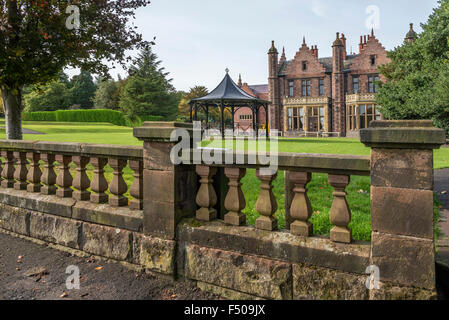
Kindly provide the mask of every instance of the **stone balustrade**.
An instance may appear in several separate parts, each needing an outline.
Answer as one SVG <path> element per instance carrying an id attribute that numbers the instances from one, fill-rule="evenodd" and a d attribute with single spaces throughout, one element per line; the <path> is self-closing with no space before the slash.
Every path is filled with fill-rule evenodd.
<path id="1" fill-rule="evenodd" d="M 1 168 L 0 209 L 0 231 L 40 240 L 109 259 L 126 262 L 149 271 L 193 281 L 202 289 L 233 299 L 434 299 L 436 295 L 435 252 L 433 210 L 433 151 L 445 142 L 445 131 L 434 128 L 431 121 L 374 121 L 370 128 L 361 131 L 361 142 L 371 149 L 371 156 L 330 155 L 277 153 L 277 167 L 270 168 L 252 153 L 216 150 L 208 158 L 215 160 L 208 164 L 199 157 L 204 150 L 192 147 L 194 132 L 191 124 L 169 123 L 145 123 L 142 128 L 134 128 L 134 136 L 143 141 L 143 148 L 67 143 L 21 141 L 0 141 Z M 350 208 L 347 201 L 347 189 L 353 175 L 371 177 L 372 242 L 352 241 Z M 315 236 L 310 219 L 313 213 L 308 191 L 313 173 L 326 173 L 334 194 L 329 199 L 331 228 L 329 237 Z M 245 212 L 246 202 L 242 181 L 249 170 L 255 170 L 260 186 L 255 207 L 259 214 L 254 226 L 247 226 Z M 275 214 L 281 203 L 273 194 L 273 183 L 282 170 L 284 174 L 285 197 L 284 206 L 286 229 L 281 231 Z M 180 163 L 172 162 L 182 136 L 184 145 L 191 144 L 182 154 Z M 131 201 L 127 198 L 128 185 L 124 179 L 124 170 L 133 181 L 129 189 Z"/>
<path id="2" fill-rule="evenodd" d="M 307 192 L 307 185 L 311 180 L 312 173 L 327 173 L 329 183 L 334 189 L 330 218 L 331 223 L 335 226 L 331 229 L 330 239 L 335 242 L 342 243 L 352 243 L 352 235 L 349 225 L 351 221 L 351 212 L 346 197 L 346 189 L 350 182 L 350 175 L 370 176 L 370 156 L 334 155 L 279 153 L 277 157 L 278 165 L 278 171 L 271 171 L 260 164 L 249 165 L 249 159 L 256 159 L 256 153 L 226 151 L 218 149 L 212 152 L 212 159 L 218 159 L 217 164 L 208 165 L 202 164 L 196 165 L 196 172 L 201 177 L 200 184 L 196 198 L 196 203 L 200 209 L 196 212 L 196 219 L 200 221 L 211 221 L 222 216 L 227 225 L 242 226 L 246 225 L 246 218 L 242 211 L 247 207 L 241 181 L 249 168 L 257 168 L 256 175 L 261 184 L 260 191 L 256 205 L 256 209 L 260 216 L 256 221 L 256 228 L 261 230 L 270 231 L 278 231 L 278 221 L 274 215 L 278 209 L 278 201 L 273 194 L 273 182 L 276 178 L 279 171 L 285 171 L 285 192 L 286 196 L 285 207 L 287 226 L 291 233 L 298 236 L 308 237 L 313 236 L 313 225 L 309 220 L 312 215 L 312 207 Z M 218 179 L 218 168 L 224 168 L 225 177 L 229 181 L 219 186 L 225 189 L 224 215 L 217 215 L 217 196 L 221 190 L 214 190 L 214 179 Z M 198 158 L 203 149 L 192 150 L 184 156 L 184 160 Z M 244 164 L 224 164 L 226 159 L 245 159 Z"/>
<path id="3" fill-rule="evenodd" d="M 128 207 L 134 210 L 143 210 L 143 149 L 136 147 L 126 147 L 107 145 L 95 145 L 71 143 L 38 142 L 28 141 L 8 141 L 2 140 L 0 144 L 0 149 L 3 162 L 1 173 L 1 187 L 8 189 L 25 190 L 31 193 L 39 193 L 45 195 L 53 195 L 60 198 L 72 198 L 78 201 L 99 204 L 108 204 L 113 207 Z M 130 188 L 131 201 L 124 195 L 128 192 L 128 187 L 123 177 L 123 170 L 128 164 L 133 173 L 133 182 Z M 109 183 L 105 177 L 105 168 L 108 164 L 112 169 L 113 178 Z M 87 173 L 89 165 L 93 167 L 93 176 L 91 180 Z"/>

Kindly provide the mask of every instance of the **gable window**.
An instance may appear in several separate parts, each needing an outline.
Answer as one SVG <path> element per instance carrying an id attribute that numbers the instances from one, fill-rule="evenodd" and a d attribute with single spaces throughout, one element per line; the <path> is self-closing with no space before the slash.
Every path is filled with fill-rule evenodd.
<path id="1" fill-rule="evenodd" d="M 325 94 L 324 79 L 320 79 L 319 82 L 319 94 L 320 96 L 324 96 Z"/>
<path id="2" fill-rule="evenodd" d="M 302 96 L 305 97 L 310 96 L 311 94 L 311 81 L 309 80 L 303 80 L 302 83 Z"/>
<path id="3" fill-rule="evenodd" d="M 307 63 L 308 62 L 304 61 L 302 63 L 302 71 L 307 71 Z"/>
<path id="4" fill-rule="evenodd" d="M 288 82 L 289 90 L 289 97 L 293 97 L 294 95 L 294 81 L 290 81 Z"/>
<path id="5" fill-rule="evenodd" d="M 371 66 L 375 66 L 376 64 L 376 56 L 374 55 L 373 54 L 370 58 Z"/>
<path id="6" fill-rule="evenodd" d="M 359 92 L 359 77 L 353 77 L 353 90 L 354 94 L 360 93 Z"/>
<path id="7" fill-rule="evenodd" d="M 376 82 L 379 81 L 379 76 L 370 75 L 369 77 L 368 75 L 368 87 L 369 93 L 377 93 L 378 91 L 377 85 Z"/>

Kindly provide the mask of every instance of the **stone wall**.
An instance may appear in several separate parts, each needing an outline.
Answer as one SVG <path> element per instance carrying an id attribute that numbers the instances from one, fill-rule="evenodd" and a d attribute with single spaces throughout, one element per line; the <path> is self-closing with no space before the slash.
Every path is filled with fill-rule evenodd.
<path id="1" fill-rule="evenodd" d="M 144 127 L 135 129 L 135 135 L 144 141 L 143 172 L 136 165 L 137 189 L 143 184 L 143 211 L 131 206 L 119 206 L 114 202 L 95 203 L 95 196 L 89 200 L 59 196 L 55 189 L 52 195 L 14 187 L 19 182 L 25 187 L 29 182 L 18 174 L 12 180 L 11 171 L 21 172 L 25 165 L 22 149 L 28 143 L 3 143 L 8 162 L 2 172 L 3 182 L 0 188 L 0 230 L 53 244 L 63 248 L 120 262 L 181 281 L 193 281 L 202 289 L 233 299 L 329 299 L 333 300 L 368 299 L 436 299 L 433 227 L 433 150 L 445 142 L 444 131 L 435 129 L 429 121 L 380 121 L 360 133 L 362 141 L 373 149 L 371 157 L 336 155 L 278 154 L 279 169 L 286 171 L 285 190 L 286 194 L 285 209 L 287 230 L 277 230 L 277 221 L 273 215 L 278 203 L 272 192 L 272 181 L 277 174 L 262 175 L 258 164 L 257 176 L 263 183 L 256 208 L 260 215 L 255 227 L 246 226 L 242 212 L 245 203 L 241 180 L 249 166 L 232 164 L 224 166 L 189 163 L 174 165 L 168 155 L 176 142 L 170 139 L 172 131 L 181 128 L 191 133 L 191 125 L 170 123 L 147 123 Z M 350 228 L 351 214 L 346 198 L 346 188 L 352 175 L 372 175 L 371 204 L 373 233 L 371 243 L 353 241 Z M 309 220 L 312 214 L 307 188 L 312 172 L 329 173 L 329 183 L 334 189 L 330 219 L 333 226 L 330 238 L 313 235 L 313 229 Z M 15 168 L 11 151 L 20 156 Z M 190 156 L 199 150 L 190 150 L 185 156 Z M 102 172 L 96 170 L 97 179 L 101 178 Z M 105 191 L 98 187 L 94 195 Z M 123 168 L 118 168 L 114 174 L 119 175 Z M 60 174 L 68 170 L 61 165 Z"/>

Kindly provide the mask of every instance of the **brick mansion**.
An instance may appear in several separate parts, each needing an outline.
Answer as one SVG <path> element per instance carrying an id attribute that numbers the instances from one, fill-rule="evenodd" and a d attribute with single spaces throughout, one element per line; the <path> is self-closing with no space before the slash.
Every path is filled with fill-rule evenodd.
<path id="1" fill-rule="evenodd" d="M 360 129 L 367 128 L 372 120 L 380 120 L 382 116 L 376 104 L 377 82 L 386 80 L 379 74 L 378 67 L 389 62 L 386 50 L 372 31 L 369 35 L 361 36 L 357 54 L 348 53 L 346 35 L 337 33 L 337 37 L 332 45 L 332 57 L 320 57 L 318 47 L 314 46 L 309 47 L 304 39 L 302 45 L 292 60 L 287 60 L 284 49 L 280 56 L 273 40 L 268 53 L 268 62 L 269 72 L 268 85 L 250 86 L 239 79 L 238 86 L 247 93 L 257 98 L 270 101 L 269 116 L 270 129 L 277 129 L 285 136 L 292 136 L 311 133 L 337 134 L 341 136 L 356 136 Z M 234 119 L 237 128 L 245 129 L 251 126 L 252 119 L 251 110 L 241 109 L 235 115 Z M 411 42 L 415 40 L 417 36 L 411 24 L 405 40 Z M 262 109 L 258 115 L 261 123 L 265 123 L 265 113 Z"/>

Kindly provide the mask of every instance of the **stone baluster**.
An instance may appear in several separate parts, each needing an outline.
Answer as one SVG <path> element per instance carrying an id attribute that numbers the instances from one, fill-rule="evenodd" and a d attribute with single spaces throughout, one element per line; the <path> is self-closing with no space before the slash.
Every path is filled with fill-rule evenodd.
<path id="1" fill-rule="evenodd" d="M 131 169 L 133 170 L 134 174 L 133 173 L 134 179 L 132 185 L 130 189 L 130 195 L 134 198 L 130 204 L 130 209 L 137 210 L 143 210 L 143 161 L 130 160 L 129 163 Z"/>
<path id="2" fill-rule="evenodd" d="M 3 156 L 5 160 L 5 164 L 3 168 L 2 173 L 1 175 L 3 179 L 1 183 L 2 188 L 14 188 L 14 182 L 15 184 L 14 175 L 14 156 L 13 151 L 2 151 L 1 154 Z"/>
<path id="3" fill-rule="evenodd" d="M 351 243 L 352 239 L 352 232 L 348 225 L 351 221 L 351 213 L 346 197 L 347 193 L 344 191 L 350 182 L 350 176 L 344 175 L 329 175 L 329 183 L 334 189 L 333 197 L 334 197 L 330 214 L 330 221 L 334 226 L 330 232 L 330 237 L 332 241 L 336 242 L 347 243 Z"/>
<path id="4" fill-rule="evenodd" d="M 72 160 L 76 166 L 76 173 L 75 177 L 73 181 L 73 187 L 77 190 L 73 194 L 73 198 L 79 201 L 90 201 L 90 192 L 86 190 L 90 187 L 90 181 L 87 175 L 86 171 L 87 171 L 86 167 L 90 160 L 88 157 L 80 156 L 73 156 Z"/>
<path id="5" fill-rule="evenodd" d="M 59 164 L 59 170 L 57 178 L 56 183 L 59 187 L 56 193 L 57 196 L 61 198 L 71 198 L 73 195 L 73 190 L 71 189 L 73 181 L 73 178 L 70 172 L 70 164 L 72 161 L 72 156 L 64 155 L 57 155 L 56 160 Z"/>
<path id="6" fill-rule="evenodd" d="M 290 172 L 288 176 L 290 181 L 294 186 L 293 190 L 294 196 L 291 205 L 290 210 L 290 214 L 292 222 L 290 225 L 290 230 L 292 234 L 300 236 L 308 237 L 313 234 L 313 225 L 308 221 L 312 216 L 313 210 L 309 199 L 307 193 L 307 184 L 310 183 L 312 177 L 311 173 L 307 172 Z"/>
<path id="7" fill-rule="evenodd" d="M 246 217 L 241 211 L 246 207 L 246 203 L 244 195 L 241 187 L 242 187 L 241 179 L 245 176 L 246 172 L 246 168 L 225 168 L 225 174 L 229 180 L 229 190 L 226 197 L 225 202 L 225 207 L 228 212 L 224 218 L 225 223 L 228 224 L 238 226 L 246 224 Z"/>
<path id="8" fill-rule="evenodd" d="M 110 184 L 110 191 L 112 194 L 109 198 L 109 204 L 116 207 L 127 206 L 128 204 L 128 198 L 122 195 L 127 192 L 127 185 L 123 177 L 123 170 L 127 164 L 127 160 L 117 159 L 109 159 L 109 164 L 113 171 L 113 178 Z"/>
<path id="9" fill-rule="evenodd" d="M 41 181 L 42 174 L 39 163 L 40 158 L 40 154 L 34 152 L 30 152 L 26 155 L 30 162 L 30 167 L 28 171 L 27 179 L 29 183 L 27 187 L 27 191 L 31 193 L 40 193 L 42 188 Z"/>
<path id="10" fill-rule="evenodd" d="M 41 160 L 44 161 L 44 169 L 41 178 L 41 182 L 43 183 L 43 187 L 41 189 L 41 193 L 47 195 L 55 195 L 57 189 L 55 185 L 56 181 L 56 174 L 54 170 L 55 155 L 53 154 L 48 154 L 44 153 L 42 154 L 41 155 Z"/>
<path id="11" fill-rule="evenodd" d="M 213 176 L 217 173 L 217 168 L 213 167 L 206 166 L 200 165 L 196 165 L 196 173 L 201 177 L 200 182 L 201 184 L 196 197 L 196 203 L 201 208 L 197 210 L 196 214 L 196 218 L 201 221 L 211 221 L 217 218 L 217 211 L 213 208 L 217 203 L 217 196 L 213 186 Z"/>
<path id="12" fill-rule="evenodd" d="M 26 158 L 26 152 L 14 152 L 14 157 L 17 161 L 16 171 L 15 169 L 14 177 L 16 181 L 14 185 L 14 189 L 19 190 L 27 190 L 27 177 L 28 171 L 27 166 L 28 162 Z"/>
<path id="13" fill-rule="evenodd" d="M 91 182 L 90 186 L 92 193 L 90 197 L 91 202 L 96 203 L 108 203 L 108 195 L 104 192 L 108 190 L 108 183 L 104 175 L 104 168 L 108 162 L 108 159 L 104 158 L 91 158 L 90 162 L 94 168 L 94 176 Z"/>
<path id="14" fill-rule="evenodd" d="M 272 182 L 277 178 L 277 172 L 273 172 L 266 169 L 258 169 L 256 173 L 257 176 L 261 182 L 261 191 L 258 198 L 256 205 L 256 209 L 261 216 L 256 220 L 256 228 L 263 230 L 271 231 L 277 229 L 278 222 L 274 215 L 278 208 L 278 207 L 273 191 L 273 187 Z"/>

